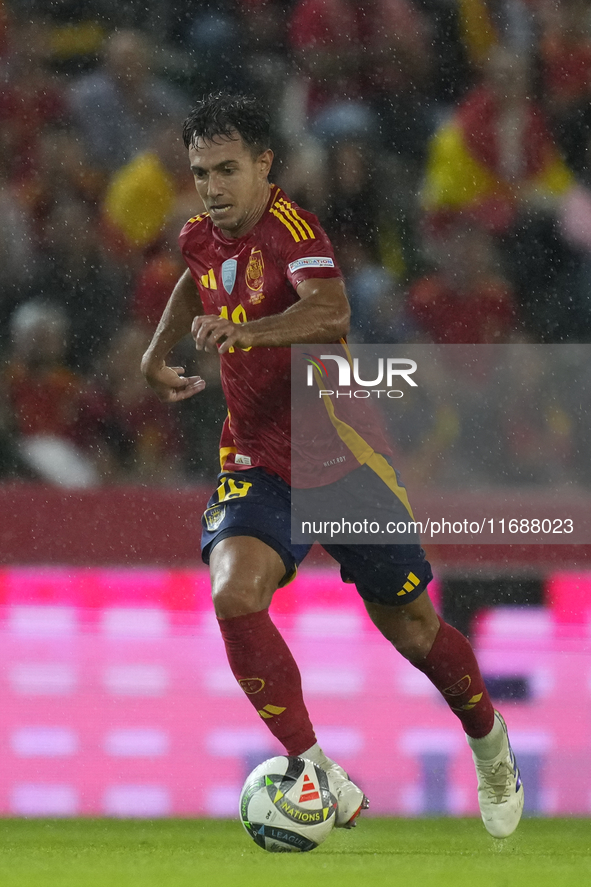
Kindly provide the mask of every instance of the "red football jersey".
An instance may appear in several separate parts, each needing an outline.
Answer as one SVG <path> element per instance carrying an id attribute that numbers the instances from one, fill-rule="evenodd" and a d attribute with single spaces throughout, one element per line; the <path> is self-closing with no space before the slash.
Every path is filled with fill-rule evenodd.
<path id="1" fill-rule="evenodd" d="M 283 312 L 299 299 L 295 288 L 304 280 L 314 278 L 342 278 L 331 244 L 315 215 L 298 207 L 278 188 L 273 185 L 269 202 L 259 222 L 242 238 L 227 238 L 205 213 L 190 220 L 180 234 L 181 250 L 199 290 L 205 313 L 226 317 L 237 323 Z M 322 466 L 322 478 L 298 471 L 302 478 L 299 482 L 292 478 L 290 445 L 291 427 L 291 349 L 287 347 L 257 347 L 249 349 L 233 348 L 221 356 L 221 380 L 228 407 L 228 416 L 223 427 L 220 446 L 220 459 L 223 470 L 235 471 L 253 467 L 263 467 L 279 475 L 288 483 L 305 486 L 331 482 L 359 465 L 331 425 L 322 402 L 318 401 L 318 417 L 307 417 L 313 427 L 318 418 L 329 427 L 326 453 Z"/>

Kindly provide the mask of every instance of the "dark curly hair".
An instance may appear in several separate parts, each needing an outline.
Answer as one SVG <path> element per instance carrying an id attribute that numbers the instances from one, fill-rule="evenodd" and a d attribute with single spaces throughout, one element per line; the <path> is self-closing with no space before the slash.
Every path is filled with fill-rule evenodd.
<path id="1" fill-rule="evenodd" d="M 205 97 L 192 109 L 183 126 L 183 140 L 186 148 L 195 147 L 197 140 L 211 141 L 220 136 L 229 139 L 236 138 L 236 132 L 240 135 L 243 141 L 255 157 L 270 147 L 270 120 L 266 111 L 256 98 L 243 95 L 234 95 L 223 93 L 215 93 Z"/>

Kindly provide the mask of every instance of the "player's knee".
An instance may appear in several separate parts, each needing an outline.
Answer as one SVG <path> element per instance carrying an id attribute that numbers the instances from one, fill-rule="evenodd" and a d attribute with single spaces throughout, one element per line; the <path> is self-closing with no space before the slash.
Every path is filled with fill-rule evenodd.
<path id="1" fill-rule="evenodd" d="M 244 579 L 230 574 L 212 579 L 212 598 L 217 618 L 230 618 L 259 611 L 267 608 L 271 602 L 273 591 L 263 582 L 252 578 Z"/>
<path id="2" fill-rule="evenodd" d="M 218 618 L 230 618 L 260 611 L 269 607 L 274 593 L 285 571 L 285 567 L 280 557 L 274 550 L 258 539 L 249 537 L 230 537 L 223 540 L 212 550 L 210 558 L 210 570 L 214 608 Z"/>
<path id="3" fill-rule="evenodd" d="M 411 662 L 419 662 L 425 658 L 432 648 L 435 637 L 433 628 L 425 624 L 410 623 L 407 632 L 401 632 L 392 642 L 396 649 L 403 657 Z"/>
<path id="4" fill-rule="evenodd" d="M 439 621 L 427 595 L 405 607 L 387 607 L 383 605 L 366 603 L 366 607 L 373 622 L 380 631 L 392 644 L 402 656 L 412 662 L 419 662 L 427 656 L 431 649 L 439 628 Z"/>

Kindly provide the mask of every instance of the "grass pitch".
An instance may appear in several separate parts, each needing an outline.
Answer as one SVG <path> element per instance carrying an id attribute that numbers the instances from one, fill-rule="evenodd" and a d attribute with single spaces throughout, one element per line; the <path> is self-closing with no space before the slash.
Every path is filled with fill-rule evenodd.
<path id="1" fill-rule="evenodd" d="M 334 831 L 322 847 L 308 854 L 269 854 L 256 847 L 237 821 L 187 820 L 131 821 L 95 820 L 0 820 L 0 886 L 5 887 L 256 887 L 382 887 L 396 885 L 418 887 L 580 887 L 591 884 L 591 820 L 524 820 L 513 837 L 500 841 L 489 838 L 479 821 L 463 819 L 398 820 L 365 818 L 354 831 Z"/>

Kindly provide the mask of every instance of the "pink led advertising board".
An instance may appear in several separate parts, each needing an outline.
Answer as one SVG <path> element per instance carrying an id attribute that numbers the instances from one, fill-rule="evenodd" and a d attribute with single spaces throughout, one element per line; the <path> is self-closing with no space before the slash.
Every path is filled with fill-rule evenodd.
<path id="1" fill-rule="evenodd" d="M 0 573 L 0 814 L 23 816 L 235 816 L 241 782 L 256 763 L 280 750 L 231 676 L 209 600 L 208 576 L 204 570 L 11 567 Z M 272 612 L 300 664 L 306 697 L 321 744 L 361 784 L 371 800 L 372 815 L 477 815 L 475 776 L 461 729 L 427 679 L 401 658 L 373 628 L 353 587 L 340 582 L 337 571 L 315 568 L 302 572 L 291 586 L 277 593 Z M 529 813 L 585 815 L 591 813 L 591 775 L 588 740 L 591 730 L 591 576 L 558 574 L 548 581 L 548 608 L 500 608 L 479 614 L 473 637 L 486 678 L 510 724 L 512 740 L 525 779 Z M 570 618 L 567 600 L 575 579 L 583 602 Z M 560 748 L 560 768 L 550 767 L 551 753 Z"/>

